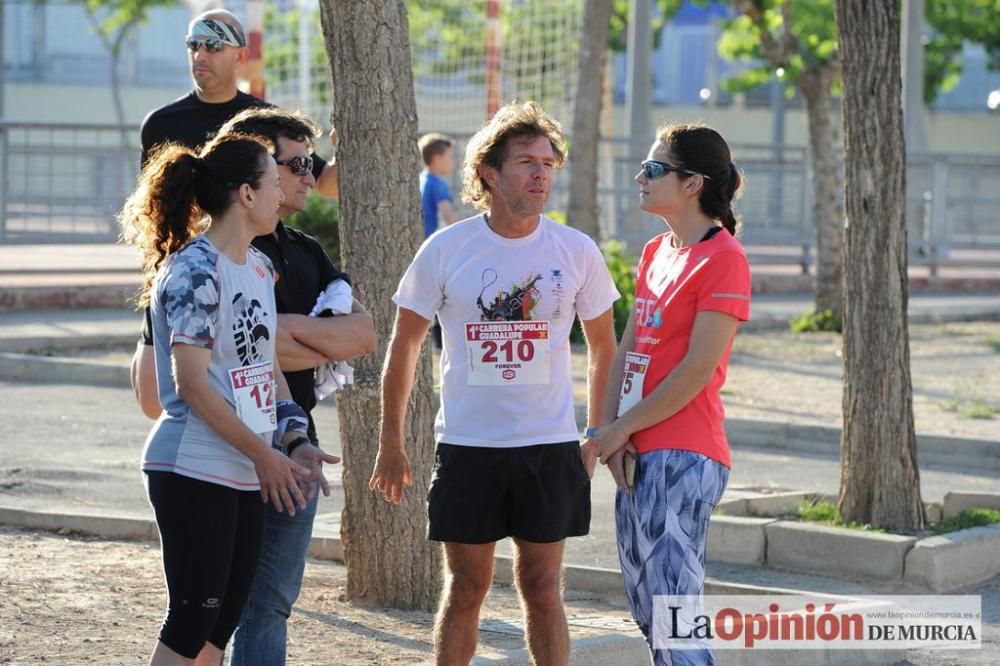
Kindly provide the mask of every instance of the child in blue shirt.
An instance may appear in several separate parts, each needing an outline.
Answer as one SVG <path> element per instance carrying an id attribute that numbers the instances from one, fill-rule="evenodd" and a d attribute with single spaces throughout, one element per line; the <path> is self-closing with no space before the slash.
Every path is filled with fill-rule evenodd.
<path id="1" fill-rule="evenodd" d="M 425 237 L 429 236 L 440 228 L 456 222 L 448 180 L 454 168 L 454 140 L 446 135 L 431 132 L 421 137 L 418 143 L 426 169 L 420 173 L 420 185 L 424 222 Z"/>

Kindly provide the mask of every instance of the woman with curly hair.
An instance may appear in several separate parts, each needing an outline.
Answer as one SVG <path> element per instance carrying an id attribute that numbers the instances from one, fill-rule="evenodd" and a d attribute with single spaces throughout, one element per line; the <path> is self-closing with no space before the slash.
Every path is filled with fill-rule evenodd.
<path id="1" fill-rule="evenodd" d="M 167 611 L 150 664 L 218 664 L 239 617 L 255 572 L 264 529 L 264 502 L 292 512 L 306 504 L 296 480 L 309 474 L 271 444 L 293 445 L 304 434 L 308 423 L 303 411 L 291 400 L 275 355 L 276 317 L 273 268 L 267 258 L 249 245 L 254 237 L 273 232 L 282 195 L 276 163 L 263 140 L 243 135 L 227 135 L 210 142 L 198 153 L 177 144 L 164 145 L 146 164 L 137 187 L 119 214 L 124 238 L 143 252 L 145 281 L 139 303 L 151 308 L 157 382 L 163 411 L 146 439 L 142 467 L 159 531 L 168 596 Z"/>

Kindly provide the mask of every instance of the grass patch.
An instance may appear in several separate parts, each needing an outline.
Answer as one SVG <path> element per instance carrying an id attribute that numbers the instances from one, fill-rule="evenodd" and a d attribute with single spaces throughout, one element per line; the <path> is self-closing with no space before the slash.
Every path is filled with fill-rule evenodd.
<path id="1" fill-rule="evenodd" d="M 825 310 L 820 312 L 810 311 L 801 314 L 793 318 L 790 323 L 790 329 L 794 333 L 831 332 L 842 333 L 843 327 L 842 319 L 838 316 L 834 314 L 832 310 Z"/>
<path id="2" fill-rule="evenodd" d="M 799 503 L 797 512 L 800 520 L 844 528 L 885 533 L 884 529 L 875 528 L 868 524 L 860 524 L 855 521 L 845 523 L 836 506 L 830 502 L 814 502 L 807 500 L 803 500 Z"/>
<path id="3" fill-rule="evenodd" d="M 984 343 L 989 347 L 995 352 L 1000 353 L 1000 336 L 994 336 L 990 335 L 992 336 L 988 336 L 984 339 Z"/>
<path id="4" fill-rule="evenodd" d="M 958 389 L 947 402 L 940 404 L 942 410 L 952 413 L 957 413 L 966 418 L 988 420 L 1000 414 L 1000 404 L 993 403 L 982 398 L 973 384 Z"/>
<path id="5" fill-rule="evenodd" d="M 972 508 L 961 511 L 957 516 L 944 520 L 932 527 L 933 532 L 939 535 L 964 529 L 1000 523 L 1000 510 L 981 508 Z"/>

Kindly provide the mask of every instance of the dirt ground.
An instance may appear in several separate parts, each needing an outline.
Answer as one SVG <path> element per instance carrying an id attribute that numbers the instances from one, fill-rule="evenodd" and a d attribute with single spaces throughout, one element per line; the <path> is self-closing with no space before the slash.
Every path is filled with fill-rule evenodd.
<path id="1" fill-rule="evenodd" d="M 735 342 L 723 398 L 728 416 L 841 426 L 842 376 L 841 339 L 837 334 L 794 334 L 786 331 L 739 334 Z M 1000 416 L 1000 322 L 970 322 L 910 326 L 911 367 L 916 431 L 921 434 L 952 435 L 991 440 L 997 439 L 997 421 Z"/>
<path id="2" fill-rule="evenodd" d="M 722 393 L 727 416 L 841 427 L 842 383 L 841 337 L 828 333 L 794 334 L 786 330 L 739 332 L 734 344 L 726 384 Z M 968 322 L 960 323 L 910 325 L 911 367 L 916 431 L 921 434 L 950 435 L 995 441 L 1000 417 L 1000 322 Z M 581 348 L 573 355 L 576 400 L 585 401 L 586 358 Z"/>
<path id="3" fill-rule="evenodd" d="M 0 527 L 0 665 L 55 664 L 73 666 L 80 664 L 146 664 L 164 612 L 165 594 L 157 544 L 108 540 L 71 535 L 21 531 Z M 415 664 L 432 658 L 432 615 L 426 612 L 363 608 L 346 601 L 346 568 L 337 563 L 310 559 L 301 595 L 290 621 L 288 663 L 306 666 L 359 666 Z M 495 586 L 483 611 L 479 654 L 487 655 L 523 646 L 521 615 L 514 592 L 507 586 Z M 567 592 L 567 603 L 573 639 L 607 632 L 607 627 L 629 631 L 628 611 L 577 593 Z"/>

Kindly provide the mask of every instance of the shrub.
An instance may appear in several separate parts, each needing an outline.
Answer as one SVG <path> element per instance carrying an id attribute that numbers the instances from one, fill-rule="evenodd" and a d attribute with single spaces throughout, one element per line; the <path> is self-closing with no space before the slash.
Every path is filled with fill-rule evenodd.
<path id="1" fill-rule="evenodd" d="M 605 261 L 614 283 L 621 296 L 614 304 L 612 309 L 616 336 L 620 339 L 624 331 L 633 308 L 635 296 L 636 279 L 634 273 L 635 259 L 627 251 L 624 245 L 618 241 L 610 240 L 603 243 L 601 248 Z M 581 343 L 585 341 L 581 326 L 577 319 L 571 334 L 571 341 L 575 343 Z"/>
<path id="2" fill-rule="evenodd" d="M 832 332 L 841 333 L 843 329 L 843 323 L 841 318 L 834 314 L 832 310 L 825 310 L 820 312 L 810 311 L 801 314 L 792 319 L 790 323 L 790 328 L 792 332 L 797 333 L 820 332 Z"/>
<path id="3" fill-rule="evenodd" d="M 942 534 L 969 528 L 988 525 L 996 523 L 1000 523 L 1000 511 L 992 509 L 982 508 L 971 508 L 962 511 L 958 515 L 940 522 L 932 528 L 935 534 Z"/>
<path id="4" fill-rule="evenodd" d="M 310 192 L 304 210 L 296 213 L 283 220 L 286 225 L 304 232 L 316 238 L 336 266 L 341 265 L 339 230 L 339 205 L 337 199 L 328 199 L 315 192 Z"/>

